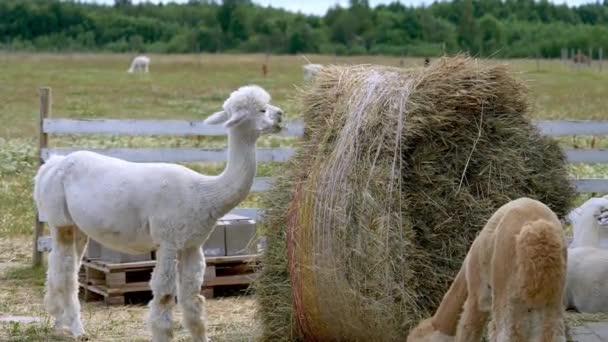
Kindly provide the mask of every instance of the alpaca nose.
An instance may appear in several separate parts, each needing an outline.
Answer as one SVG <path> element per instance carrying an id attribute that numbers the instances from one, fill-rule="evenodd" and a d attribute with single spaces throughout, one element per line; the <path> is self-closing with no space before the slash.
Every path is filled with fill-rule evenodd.
<path id="1" fill-rule="evenodd" d="M 281 123 L 283 118 L 283 113 L 282 111 L 278 111 L 276 114 L 276 119 L 277 123 Z"/>

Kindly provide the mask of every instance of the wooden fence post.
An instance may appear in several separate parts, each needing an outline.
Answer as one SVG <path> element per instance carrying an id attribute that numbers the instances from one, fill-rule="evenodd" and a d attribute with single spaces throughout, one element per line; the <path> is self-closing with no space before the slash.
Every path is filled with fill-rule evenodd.
<path id="1" fill-rule="evenodd" d="M 575 66 L 575 53 L 573 48 L 571 48 L 570 51 L 570 64 L 572 68 L 573 70 Z"/>
<path id="2" fill-rule="evenodd" d="M 42 87 L 40 90 L 40 102 L 39 125 L 39 133 L 38 160 L 38 169 L 43 163 L 41 155 L 42 149 L 46 148 L 48 144 L 48 137 L 43 128 L 44 119 L 51 115 L 52 99 L 51 88 L 47 87 Z M 42 235 L 44 226 L 40 220 L 38 211 L 36 208 L 35 219 L 35 226 L 33 248 L 33 265 L 38 266 L 42 264 L 42 252 L 38 251 L 38 238 Z"/>
<path id="3" fill-rule="evenodd" d="M 574 62 L 575 54 L 574 48 L 573 50 L 571 47 L 570 52 L 570 59 L 573 63 Z"/>
<path id="4" fill-rule="evenodd" d="M 200 43 L 197 42 L 196 45 L 196 49 L 194 54 L 195 58 L 195 61 L 197 61 L 199 67 L 202 63 L 202 53 L 200 47 Z"/>
<path id="5" fill-rule="evenodd" d="M 602 69 L 602 65 L 603 53 L 603 49 L 601 46 L 598 50 L 598 58 L 599 70 L 601 73 Z"/>
<path id="6" fill-rule="evenodd" d="M 262 69 L 262 73 L 264 78 L 266 78 L 268 74 L 269 70 L 268 66 L 269 64 L 270 53 L 268 52 L 266 52 L 265 57 L 264 64 L 263 62 Z"/>
<path id="7" fill-rule="evenodd" d="M 588 66 L 591 67 L 593 58 L 593 48 L 591 47 L 589 47 L 588 52 Z"/>

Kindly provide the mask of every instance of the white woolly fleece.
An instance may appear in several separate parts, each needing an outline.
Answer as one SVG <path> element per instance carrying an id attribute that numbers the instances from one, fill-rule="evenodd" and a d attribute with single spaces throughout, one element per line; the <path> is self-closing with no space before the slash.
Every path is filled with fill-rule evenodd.
<path id="1" fill-rule="evenodd" d="M 226 99 L 223 105 L 223 109 L 227 112 L 236 112 L 245 109 L 255 108 L 262 109 L 271 101 L 270 95 L 262 88 L 256 85 L 249 85 L 241 87 L 235 91 L 233 91 L 227 100 Z"/>
<path id="2" fill-rule="evenodd" d="M 202 175 L 183 166 L 165 163 L 133 163 L 87 151 L 77 151 L 66 156 L 50 158 L 38 171 L 35 180 L 34 196 L 39 212 L 45 215 L 53 237 L 47 277 L 45 303 L 48 311 L 55 318 L 57 330 L 68 326 L 73 336 L 84 335 L 79 312 L 77 274 L 88 236 L 114 250 L 137 254 L 152 250 L 157 250 L 157 263 L 150 283 L 153 293 L 148 320 L 153 341 L 168 341 L 171 335 L 171 311 L 176 293 L 182 309 L 184 325 L 190 332 L 194 342 L 207 341 L 204 317 L 204 301 L 199 295 L 204 276 L 205 260 L 200 248 L 210 234 L 217 220 L 239 204 L 249 194 L 256 172 L 256 142 L 261 134 L 268 132 L 281 121 L 282 110 L 269 104 L 270 95 L 259 86 L 245 86 L 232 93 L 223 105 L 227 115 L 238 117 L 239 123 L 228 130 L 228 163 L 223 172 L 216 176 Z"/>

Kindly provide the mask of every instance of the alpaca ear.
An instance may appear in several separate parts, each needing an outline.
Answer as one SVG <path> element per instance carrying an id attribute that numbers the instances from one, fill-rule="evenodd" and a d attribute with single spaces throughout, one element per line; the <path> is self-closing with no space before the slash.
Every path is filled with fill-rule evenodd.
<path id="1" fill-rule="evenodd" d="M 235 126 L 242 122 L 246 117 L 246 114 L 242 112 L 237 112 L 225 123 L 225 127 L 228 128 L 234 127 Z"/>
<path id="2" fill-rule="evenodd" d="M 228 114 L 224 111 L 220 111 L 213 114 L 204 120 L 204 123 L 207 124 L 211 125 L 218 124 L 225 122 L 229 118 Z"/>

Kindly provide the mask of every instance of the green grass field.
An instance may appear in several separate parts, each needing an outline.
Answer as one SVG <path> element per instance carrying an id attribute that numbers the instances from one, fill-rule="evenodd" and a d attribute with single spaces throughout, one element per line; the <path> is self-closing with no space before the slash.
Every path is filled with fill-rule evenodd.
<path id="1" fill-rule="evenodd" d="M 301 65 L 307 63 L 302 56 L 271 56 L 268 61 L 270 73 L 266 79 L 262 77 L 261 68 L 265 55 L 153 55 L 149 75 L 130 75 L 126 73 L 132 55 L 86 54 L 63 55 L 41 54 L 0 54 L 0 203 L 0 316 L 8 314 L 40 316 L 47 320 L 32 326 L 0 323 L 0 340 L 20 341 L 41 340 L 63 340 L 49 331 L 48 319 L 41 306 L 44 272 L 26 267 L 30 261 L 30 237 L 33 227 L 34 211 L 31 197 L 32 179 L 35 173 L 38 126 L 38 87 L 49 86 L 53 89 L 53 116 L 77 118 L 176 118 L 201 119 L 219 109 L 229 93 L 241 85 L 253 83 L 263 86 L 272 95 L 274 103 L 285 110 L 288 119 L 298 119 L 297 106 L 294 97 L 303 82 Z M 507 63 L 518 78 L 526 81 L 530 89 L 530 114 L 533 118 L 554 119 L 608 119 L 608 71 L 599 72 L 597 67 L 576 69 L 555 61 L 541 61 L 539 71 L 534 60 L 491 61 L 482 63 Z M 146 334 L 142 319 L 145 308 L 107 308 L 97 304 L 86 303 L 83 307 L 83 317 L 92 341 L 145 340 Z M 96 135 L 51 137 L 50 144 L 54 146 L 108 147 L 113 146 L 215 147 L 224 144 L 219 138 L 153 137 L 121 137 Z M 253 316 L 255 302 L 252 298 L 240 299 L 227 299 L 229 306 L 221 301 L 210 300 L 209 316 L 216 339 L 244 340 L 257 325 Z M 374 57 L 337 58 L 330 56 L 305 56 L 313 63 L 357 64 L 366 63 L 400 66 L 400 58 Z M 608 147 L 608 139 L 594 139 L 590 137 L 568 137 L 560 140 L 565 147 Z M 607 166 L 577 165 L 572 167 L 572 177 L 607 177 Z M 261 146 L 273 147 L 292 144 L 289 138 L 266 137 L 260 142 Z M 222 170 L 222 164 L 203 165 L 191 164 L 194 169 L 213 173 Z M 272 175 L 275 165 L 261 165 L 258 175 Z M 405 59 L 404 67 L 422 66 L 422 59 Z M 244 206 L 255 205 L 256 197 L 251 195 Z M 178 340 L 184 339 L 185 334 L 182 328 Z M 244 333 L 234 335 L 234 330 Z"/>

